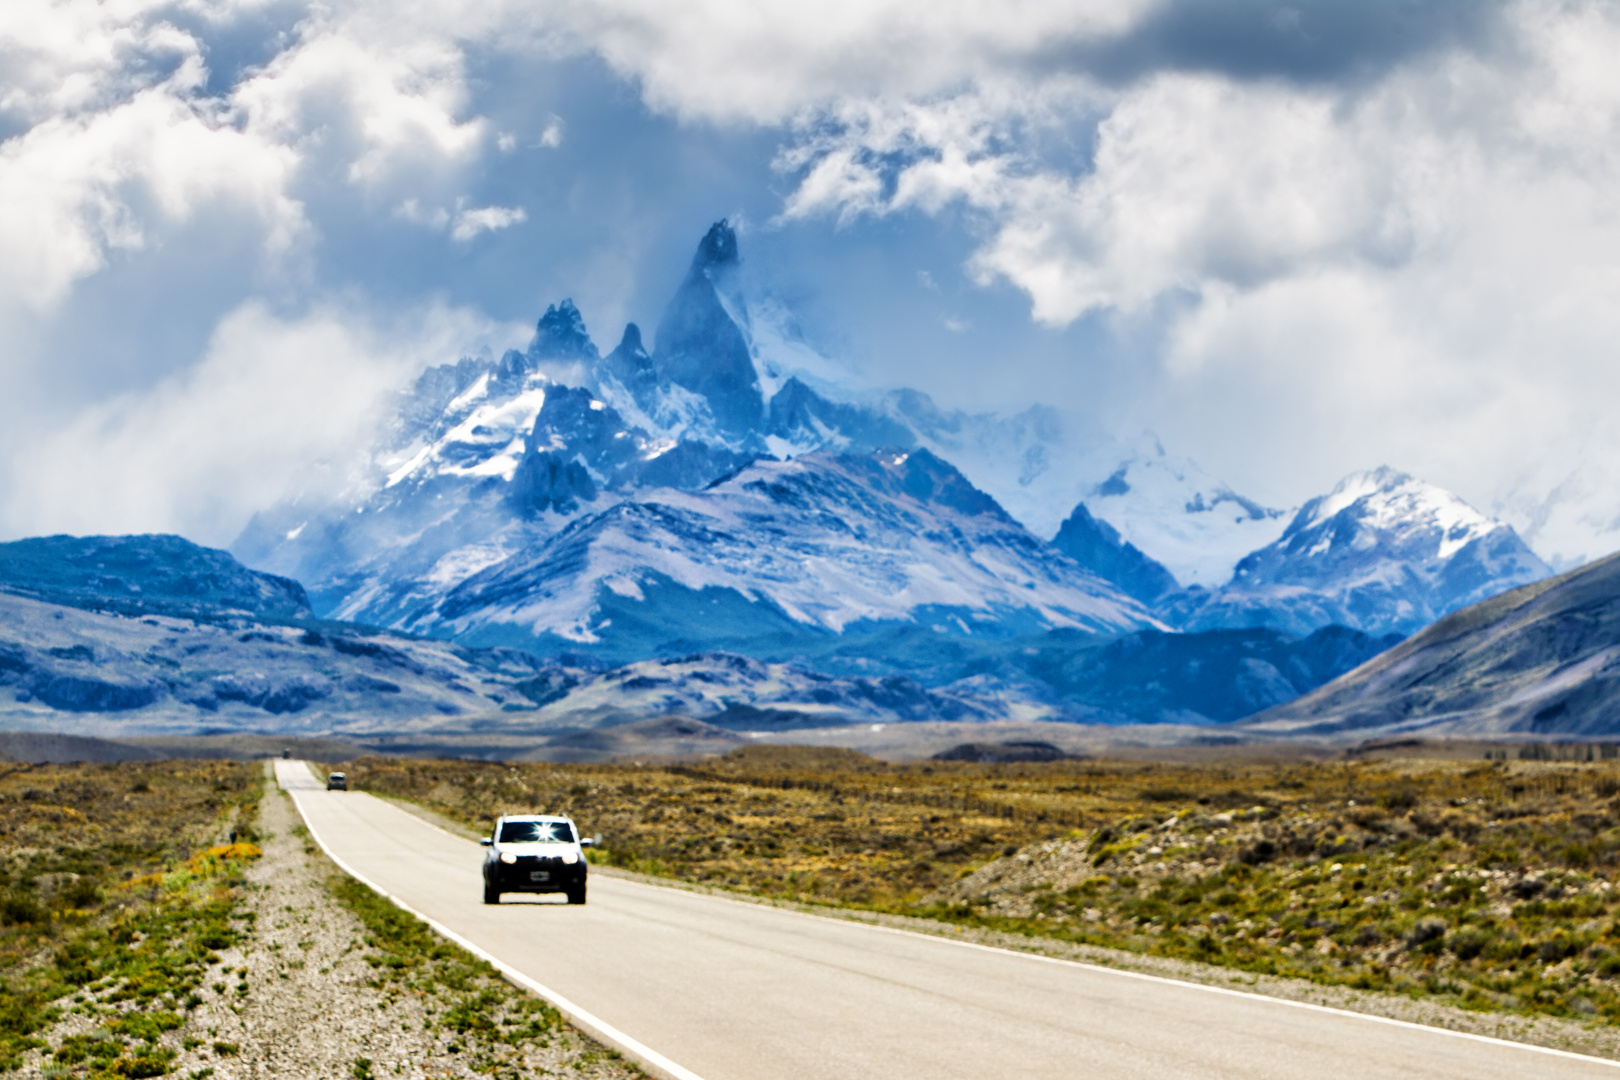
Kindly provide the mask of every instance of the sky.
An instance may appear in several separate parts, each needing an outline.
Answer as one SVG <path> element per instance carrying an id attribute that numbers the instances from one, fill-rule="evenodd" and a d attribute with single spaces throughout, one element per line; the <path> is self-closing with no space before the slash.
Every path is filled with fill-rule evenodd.
<path id="1" fill-rule="evenodd" d="M 1057 2 L 526 0 L 11 0 L 0 7 L 0 536 L 169 530 L 227 545 L 250 515 L 349 459 L 384 395 L 429 365 L 524 343 L 545 305 L 571 296 L 605 349 L 631 319 L 650 328 L 712 220 L 736 224 L 749 273 L 795 312 L 806 339 L 870 387 L 916 386 L 947 407 L 1013 412 L 1039 402 L 1128 438 L 1147 430 L 1244 494 L 1274 506 L 1296 506 L 1352 471 L 1388 463 L 1441 485 L 1512 524 L 1557 566 L 1620 548 L 1620 363 L 1620 4 L 1333 0 L 1080 0 Z"/>

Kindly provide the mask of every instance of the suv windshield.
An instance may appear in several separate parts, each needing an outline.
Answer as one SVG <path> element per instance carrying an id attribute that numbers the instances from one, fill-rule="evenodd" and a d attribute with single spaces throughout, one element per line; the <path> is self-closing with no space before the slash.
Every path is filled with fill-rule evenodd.
<path id="1" fill-rule="evenodd" d="M 510 821 L 502 823 L 499 840 L 501 844 L 517 843 L 550 843 L 554 842 L 571 843 L 575 838 L 572 830 L 568 823 L 551 821 Z"/>

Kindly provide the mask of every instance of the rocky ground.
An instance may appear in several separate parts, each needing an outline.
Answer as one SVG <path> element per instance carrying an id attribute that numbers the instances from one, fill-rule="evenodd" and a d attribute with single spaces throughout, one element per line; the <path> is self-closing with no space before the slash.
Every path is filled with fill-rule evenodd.
<path id="1" fill-rule="evenodd" d="M 275 1076 L 376 1078 L 572 1077 L 625 1078 L 642 1075 L 636 1068 L 563 1024 L 555 1012 L 450 947 L 434 942 L 422 956 L 399 942 L 403 915 L 390 908 L 377 924 L 382 901 L 341 902 L 345 890 L 330 863 L 306 842 L 290 800 L 270 783 L 260 809 L 261 856 L 248 871 L 235 918 L 248 929 L 240 942 L 219 951 L 195 1005 L 156 1044 L 177 1052 L 166 1071 L 195 1080 L 255 1080 Z M 67 1017 L 46 1035 L 52 1045 L 67 1045 L 75 1034 L 96 1040 L 111 1010 L 92 993 L 83 994 Z M 34 1052 L 21 1070 L 24 1076 L 58 1076 L 62 1067 Z M 406 925 L 404 934 L 420 943 L 426 932 Z"/>

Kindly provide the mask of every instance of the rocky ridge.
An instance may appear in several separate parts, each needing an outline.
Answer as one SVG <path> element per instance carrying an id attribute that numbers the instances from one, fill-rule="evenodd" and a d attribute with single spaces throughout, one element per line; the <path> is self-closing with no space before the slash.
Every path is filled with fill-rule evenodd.
<path id="1" fill-rule="evenodd" d="M 1356 737 L 1401 734 L 1544 737 L 1613 735 L 1616 678 L 1620 673 L 1620 556 L 1611 556 L 1585 567 L 1505 593 L 1450 615 L 1365 664 L 1298 699 L 1255 715 L 1243 727 L 1255 736 Z"/>

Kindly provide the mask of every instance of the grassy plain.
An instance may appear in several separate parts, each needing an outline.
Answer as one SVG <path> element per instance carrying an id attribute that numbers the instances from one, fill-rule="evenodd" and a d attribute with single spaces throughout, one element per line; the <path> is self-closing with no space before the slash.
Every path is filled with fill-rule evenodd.
<path id="1" fill-rule="evenodd" d="M 235 916 L 243 865 L 257 854 L 252 825 L 260 790 L 261 766 L 243 763 L 158 761 L 115 765 L 0 766 L 0 1072 L 15 1069 L 30 1048 L 47 1052 L 53 1075 L 101 1078 L 161 1076 L 176 1055 L 173 1032 L 182 1027 L 222 950 L 242 935 Z M 53 1025 L 73 1013 L 85 1020 L 72 1035 L 52 1038 Z M 219 843 L 233 827 L 241 843 Z"/>
<path id="2" fill-rule="evenodd" d="M 1137 762 L 1069 761 L 1035 765 L 887 764 L 849 752 L 760 745 L 700 764 L 663 766 L 515 764 L 365 758 L 345 765 L 353 787 L 411 800 L 482 829 L 500 812 L 563 811 L 604 840 L 595 862 L 772 897 L 911 915 L 1443 1001 L 1471 1009 L 1620 1022 L 1620 764 L 1482 760 L 1158 765 Z"/>

